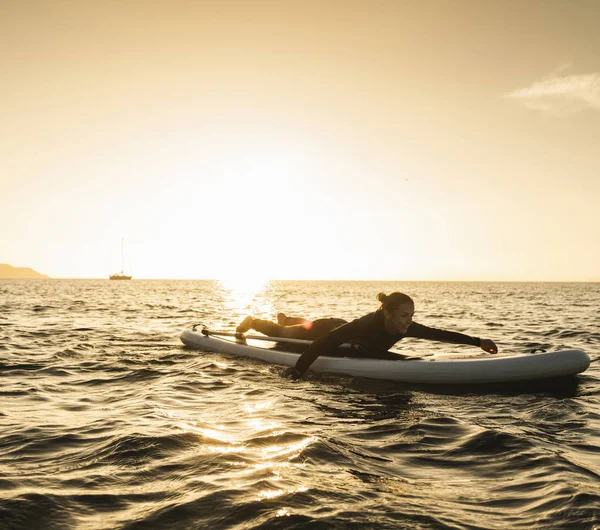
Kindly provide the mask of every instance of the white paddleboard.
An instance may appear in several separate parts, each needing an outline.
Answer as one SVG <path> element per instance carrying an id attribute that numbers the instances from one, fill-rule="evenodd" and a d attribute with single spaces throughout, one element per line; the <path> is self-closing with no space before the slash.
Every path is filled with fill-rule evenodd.
<path id="1" fill-rule="evenodd" d="M 488 355 L 477 357 L 446 358 L 438 359 L 432 357 L 403 360 L 388 360 L 342 357 L 321 356 L 311 365 L 310 371 L 336 373 L 369 378 L 390 380 L 408 383 L 433 384 L 473 384 L 522 382 L 569 376 L 584 372 L 590 365 L 589 356 L 582 350 L 559 350 L 550 352 L 507 355 Z M 198 331 L 186 330 L 181 333 L 180 339 L 188 347 L 199 350 L 229 354 L 257 359 L 269 363 L 288 366 L 294 366 L 301 354 L 274 349 L 274 345 L 251 339 L 252 346 L 245 338 L 233 337 L 208 336 Z M 265 341 L 275 339 L 265 337 Z"/>

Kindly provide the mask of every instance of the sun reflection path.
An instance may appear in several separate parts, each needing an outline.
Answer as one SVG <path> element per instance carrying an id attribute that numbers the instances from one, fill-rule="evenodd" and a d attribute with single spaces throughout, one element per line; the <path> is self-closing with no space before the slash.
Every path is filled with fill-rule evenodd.
<path id="1" fill-rule="evenodd" d="M 240 276 L 220 279 L 218 283 L 223 290 L 223 296 L 225 300 L 225 306 L 231 316 L 237 318 L 242 318 L 250 314 L 253 316 L 264 317 L 270 317 L 274 311 L 273 305 L 266 295 L 266 293 L 270 285 L 270 280 L 256 276 L 244 277 Z"/>
<path id="2" fill-rule="evenodd" d="M 224 444 L 232 444 L 236 445 L 240 443 L 235 437 L 227 433 L 222 429 L 215 428 L 215 429 L 192 426 L 188 423 L 180 423 L 177 427 L 185 432 L 191 432 L 208 439 L 215 440 Z"/>
<path id="3" fill-rule="evenodd" d="M 303 467 L 304 463 L 292 463 L 291 460 L 299 456 L 303 449 L 315 441 L 316 437 L 310 437 L 294 443 L 273 445 L 266 447 L 252 449 L 245 441 L 244 436 L 236 437 L 219 428 L 211 428 L 197 427 L 184 422 L 177 426 L 186 432 L 190 432 L 210 441 L 208 445 L 203 447 L 207 452 L 225 455 L 235 453 L 242 453 L 258 461 L 232 461 L 228 463 L 239 470 L 235 472 L 228 471 L 211 476 L 212 480 L 225 480 L 235 483 L 237 488 L 246 489 L 251 489 L 257 484 L 256 473 L 267 469 L 272 472 L 271 481 L 283 482 L 288 478 L 285 472 L 282 477 L 282 471 L 298 466 Z M 294 488 L 261 489 L 255 496 L 258 501 L 273 499 L 286 494 L 308 491 L 307 486 L 301 485 Z M 282 515 L 289 515 L 289 513 L 282 513 Z M 282 510 L 288 509 L 282 506 Z M 279 460 L 285 458 L 284 462 Z M 263 480 L 262 475 L 259 481 Z M 274 437 L 278 433 L 273 433 Z"/>
<path id="4" fill-rule="evenodd" d="M 271 408 L 272 404 L 272 401 L 263 401 L 265 402 L 249 403 L 245 403 L 243 407 L 245 412 L 249 414 L 257 413 L 258 412 Z"/>
<path id="5" fill-rule="evenodd" d="M 257 496 L 257 500 L 268 500 L 276 498 L 281 496 L 285 494 L 290 494 L 308 491 L 308 488 L 304 486 L 299 486 L 298 488 L 283 490 L 285 489 L 267 490 L 263 490 L 259 492 Z M 288 513 L 282 515 L 289 515 L 289 511 Z M 284 507 L 283 509 L 287 511 Z"/>
<path id="6" fill-rule="evenodd" d="M 301 451 L 317 439 L 313 436 L 300 441 L 300 442 L 283 445 L 275 445 L 262 449 L 262 455 L 263 459 L 268 460 L 278 458 L 283 456 L 287 456 L 289 460 L 300 455 Z"/>
<path id="7" fill-rule="evenodd" d="M 246 491 L 254 499 L 259 502 L 276 500 L 276 516 L 281 517 L 289 516 L 292 510 L 284 505 L 288 495 L 308 491 L 308 487 L 298 482 L 294 475 L 294 469 L 307 465 L 297 460 L 303 450 L 317 440 L 316 436 L 297 435 L 288 443 L 282 443 L 282 435 L 287 434 L 280 423 L 273 421 L 269 411 L 275 404 L 272 400 L 256 401 L 248 400 L 239 404 L 240 419 L 222 424 L 212 424 L 188 422 L 178 424 L 178 428 L 186 432 L 195 434 L 199 437 L 198 448 L 202 451 L 223 455 L 240 455 L 226 459 L 231 468 L 216 473 L 202 479 L 218 483 L 226 483 L 230 486 Z"/>
<path id="8" fill-rule="evenodd" d="M 259 462 L 249 467 L 256 469 L 279 466 L 278 460 L 285 457 L 288 461 L 299 456 L 303 449 L 315 441 L 317 437 L 313 436 L 304 438 L 299 441 L 285 444 L 276 443 L 266 446 L 257 447 L 253 449 L 249 446 L 250 440 L 258 434 L 266 439 L 271 438 L 275 439 L 283 433 L 281 424 L 275 421 L 268 421 L 257 414 L 272 407 L 272 401 L 264 401 L 255 403 L 245 403 L 242 408 L 250 417 L 244 421 L 236 422 L 237 426 L 233 431 L 228 431 L 224 425 L 195 425 L 185 422 L 181 422 L 176 426 L 182 431 L 196 434 L 209 442 L 204 447 L 206 451 L 217 453 L 244 453 L 254 456 Z"/>

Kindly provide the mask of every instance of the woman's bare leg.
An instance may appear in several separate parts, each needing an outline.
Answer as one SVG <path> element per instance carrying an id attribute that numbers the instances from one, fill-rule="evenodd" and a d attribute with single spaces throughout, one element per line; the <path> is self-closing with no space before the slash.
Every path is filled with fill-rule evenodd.
<path id="1" fill-rule="evenodd" d="M 254 318 L 250 316 L 246 317 L 236 328 L 236 333 L 244 333 L 252 329 L 269 336 L 276 337 L 299 338 L 304 338 L 305 330 L 312 328 L 312 322 L 304 319 L 293 319 L 300 322 L 293 324 L 282 324 L 278 314 L 278 323 L 263 319 Z"/>
<path id="2" fill-rule="evenodd" d="M 331 318 L 325 319 L 318 319 L 313 322 L 305 319 L 299 319 L 302 323 L 298 324 L 283 326 L 277 323 L 267 320 L 255 318 L 249 316 L 235 329 L 239 333 L 244 333 L 251 329 L 255 330 L 265 335 L 273 337 L 288 338 L 308 340 L 315 340 L 325 335 L 346 322 L 344 320 Z"/>
<path id="3" fill-rule="evenodd" d="M 253 318 L 251 325 L 251 329 L 255 330 L 266 335 L 273 337 L 287 337 L 286 332 L 287 328 L 276 323 L 268 320 Z"/>

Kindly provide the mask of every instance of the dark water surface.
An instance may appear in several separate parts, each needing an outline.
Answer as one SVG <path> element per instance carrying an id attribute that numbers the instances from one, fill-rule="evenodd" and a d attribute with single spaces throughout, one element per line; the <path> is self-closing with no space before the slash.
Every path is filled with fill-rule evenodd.
<path id="1" fill-rule="evenodd" d="M 306 528 L 591 529 L 600 525 L 600 362 L 600 284 L 506 283 L 275 282 L 251 287 L 208 281 L 0 280 L 0 529 L 95 529 Z M 229 331 L 247 314 L 272 318 L 279 311 L 311 317 L 328 316 L 354 318 L 377 308 L 376 293 L 401 289 L 416 298 L 417 322 L 494 339 L 502 351 L 523 352 L 534 347 L 586 349 L 594 363 L 579 377 L 538 387 L 419 389 L 396 383 L 330 375 L 315 376 L 295 383 L 281 377 L 281 368 L 252 360 L 187 350 L 178 341 L 179 332 L 198 322 Z M 401 350 L 413 353 L 471 351 L 477 349 L 411 339 L 400 343 Z"/>

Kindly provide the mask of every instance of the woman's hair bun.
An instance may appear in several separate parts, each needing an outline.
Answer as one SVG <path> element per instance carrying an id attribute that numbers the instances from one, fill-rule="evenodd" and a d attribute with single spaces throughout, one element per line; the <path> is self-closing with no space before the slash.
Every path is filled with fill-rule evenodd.
<path id="1" fill-rule="evenodd" d="M 403 304 L 415 304 L 411 297 L 403 293 L 399 292 L 394 292 L 388 295 L 382 292 L 377 295 L 377 300 L 381 302 L 380 310 L 386 309 L 384 310 L 392 311 L 399 306 Z"/>

